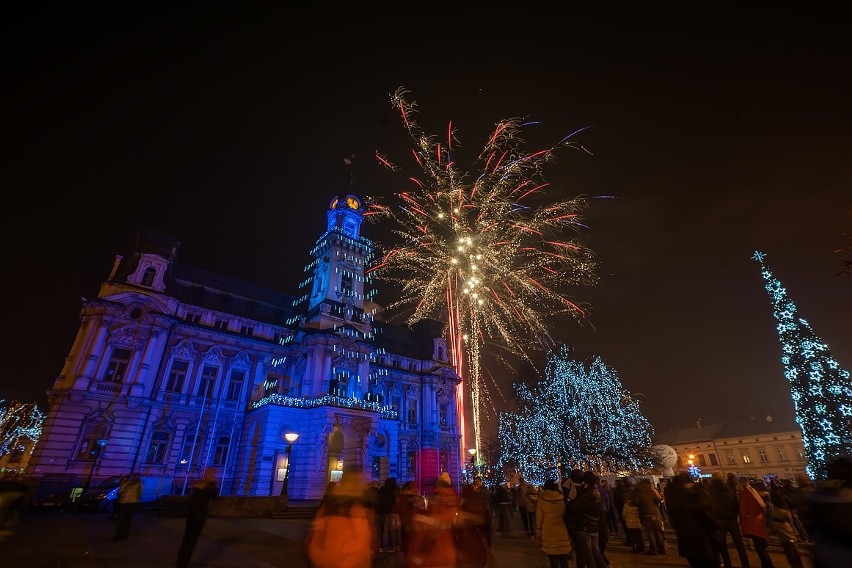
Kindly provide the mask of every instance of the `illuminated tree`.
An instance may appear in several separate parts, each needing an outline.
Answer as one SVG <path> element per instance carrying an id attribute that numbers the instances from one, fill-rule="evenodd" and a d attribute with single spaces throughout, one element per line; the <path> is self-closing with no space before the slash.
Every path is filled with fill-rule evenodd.
<path id="1" fill-rule="evenodd" d="M 765 287 L 771 298 L 774 316 L 778 322 L 777 328 L 781 344 L 785 378 L 789 381 L 796 414 L 796 420 L 802 429 L 803 443 L 808 459 L 807 472 L 814 479 L 824 479 L 826 475 L 826 466 L 839 457 L 852 451 L 852 385 L 849 372 L 840 368 L 839 363 L 832 357 L 828 347 L 813 331 L 807 321 L 799 316 L 796 306 L 785 290 L 764 263 L 765 254 L 756 250 L 752 258 L 761 264 L 761 274 L 766 282 Z"/>
<path id="2" fill-rule="evenodd" d="M 17 451 L 26 451 L 28 443 L 31 450 L 42 434 L 42 425 L 45 417 L 35 403 L 26 403 L 12 402 L 8 407 L 0 406 L 0 456 Z M 0 405 L 5 401 L 0 400 Z"/>
<path id="3" fill-rule="evenodd" d="M 544 379 L 532 386 L 521 383 L 514 385 L 518 401 L 518 413 L 501 412 L 498 433 L 505 463 L 516 465 L 528 480 L 541 484 L 546 477 L 557 477 L 561 468 L 568 466 L 589 469 L 604 473 L 625 470 L 635 471 L 651 466 L 653 428 L 640 411 L 639 404 L 622 385 L 615 370 L 605 364 L 600 357 L 594 357 L 588 364 L 572 359 L 567 346 L 562 346 L 559 352 L 551 354 L 547 362 Z"/>

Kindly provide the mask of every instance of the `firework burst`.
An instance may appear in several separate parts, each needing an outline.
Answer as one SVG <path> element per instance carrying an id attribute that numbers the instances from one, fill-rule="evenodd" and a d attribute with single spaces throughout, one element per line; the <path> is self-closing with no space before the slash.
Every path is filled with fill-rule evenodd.
<path id="1" fill-rule="evenodd" d="M 505 361 L 508 354 L 529 359 L 531 351 L 555 346 L 549 328 L 553 315 L 566 314 L 577 320 L 585 320 L 587 311 L 569 296 L 568 290 L 579 285 L 594 286 L 597 282 L 594 254 L 575 240 L 582 227 L 580 213 L 587 205 L 585 197 L 551 200 L 542 170 L 560 148 L 585 149 L 569 135 L 551 147 L 531 152 L 524 151 L 523 129 L 531 124 L 519 119 L 500 120 L 468 172 L 461 171 L 453 160 L 454 146 L 459 145 L 451 122 L 444 139 L 423 133 L 416 121 L 417 105 L 406 98 L 407 90 L 400 88 L 390 96 L 414 145 L 412 152 L 419 174 L 409 178 L 410 189 L 396 192 L 394 206 L 368 196 L 365 217 L 371 221 L 392 221 L 391 231 L 399 240 L 391 246 L 382 247 L 380 261 L 370 270 L 377 279 L 397 284 L 402 294 L 388 308 L 402 308 L 410 323 L 428 317 L 446 321 L 454 365 L 471 399 L 475 448 L 480 449 L 480 416 L 485 404 L 492 402 L 479 361 L 485 347 L 495 345 L 497 356 Z M 389 170 L 400 173 L 401 169 L 378 152 L 375 158 Z M 461 388 L 457 394 L 461 415 L 464 401 Z"/>

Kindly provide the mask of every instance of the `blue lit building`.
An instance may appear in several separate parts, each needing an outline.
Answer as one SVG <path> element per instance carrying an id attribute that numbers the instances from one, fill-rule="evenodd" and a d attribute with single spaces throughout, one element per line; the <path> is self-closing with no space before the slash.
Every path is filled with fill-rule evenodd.
<path id="1" fill-rule="evenodd" d="M 286 491 L 292 499 L 318 499 L 345 468 L 362 467 L 367 479 L 416 480 L 422 490 L 428 489 L 443 470 L 459 481 L 462 462 L 455 390 L 460 380 L 451 367 L 441 322 L 423 321 L 409 328 L 384 322 L 365 273 L 373 261 L 372 242 L 360 234 L 364 207 L 358 196 L 348 195 L 330 202 L 325 231 L 314 244 L 299 298 L 179 263 L 180 241 L 152 230 L 140 232 L 133 254 L 118 257 L 95 299 L 83 299 L 79 331 L 61 372 L 49 392 L 49 410 L 27 473 L 33 477 L 68 475 L 93 480 L 130 472 L 162 477 L 164 493 L 181 493 L 208 468 L 214 468 L 224 495 L 280 495 L 289 472 Z M 299 434 L 289 449 L 285 434 Z"/>

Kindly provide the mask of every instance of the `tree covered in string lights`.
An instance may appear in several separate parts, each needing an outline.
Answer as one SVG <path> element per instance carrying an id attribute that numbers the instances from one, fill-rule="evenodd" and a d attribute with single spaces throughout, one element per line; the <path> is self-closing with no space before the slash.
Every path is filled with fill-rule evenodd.
<path id="1" fill-rule="evenodd" d="M 811 478 L 819 480 L 826 478 L 828 465 L 838 457 L 852 453 L 852 385 L 849 372 L 841 368 L 838 362 L 833 358 L 827 345 L 813 331 L 807 321 L 799 316 L 797 307 L 779 281 L 766 266 L 764 253 L 756 251 L 752 258 L 761 264 L 761 273 L 772 302 L 773 314 L 778 322 L 777 328 L 782 349 L 781 359 L 785 369 L 784 374 L 790 386 L 796 414 L 796 420 L 802 429 L 803 443 L 808 460 L 807 471 Z"/>
<path id="2" fill-rule="evenodd" d="M 572 359 L 568 347 L 564 345 L 548 357 L 543 380 L 531 386 L 521 383 L 513 385 L 518 399 L 518 412 L 501 412 L 498 430 L 504 463 L 516 467 L 530 481 L 540 484 L 548 477 L 559 477 L 560 469 L 573 468 L 588 469 L 603 473 L 625 470 L 635 471 L 651 467 L 653 428 L 640 411 L 639 404 L 622 385 L 615 370 L 605 364 L 599 356 L 586 363 Z"/>
<path id="3" fill-rule="evenodd" d="M 43 422 L 45 417 L 35 403 L 27 403 L 13 402 L 7 406 L 2 403 L 6 402 L 0 399 L 0 457 L 18 451 L 26 451 L 28 447 L 32 449 L 41 436 Z"/>

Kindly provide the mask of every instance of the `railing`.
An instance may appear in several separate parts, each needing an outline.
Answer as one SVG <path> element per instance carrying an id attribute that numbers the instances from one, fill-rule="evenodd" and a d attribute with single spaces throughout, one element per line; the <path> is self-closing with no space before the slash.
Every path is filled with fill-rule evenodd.
<path id="1" fill-rule="evenodd" d="M 321 406 L 334 406 L 344 408 L 367 410 L 380 413 L 382 418 L 391 419 L 398 419 L 398 413 L 390 406 L 385 406 L 380 403 L 376 402 L 332 395 L 326 395 L 315 398 L 302 398 L 285 396 L 275 393 L 273 393 L 256 402 L 252 403 L 252 408 L 257 409 L 267 404 L 271 404 L 291 407 L 304 408 L 313 408 Z"/>
<path id="2" fill-rule="evenodd" d="M 101 381 L 96 384 L 95 390 L 101 392 L 107 392 L 113 394 L 119 394 L 121 390 L 123 385 L 120 383 L 105 382 Z"/>

